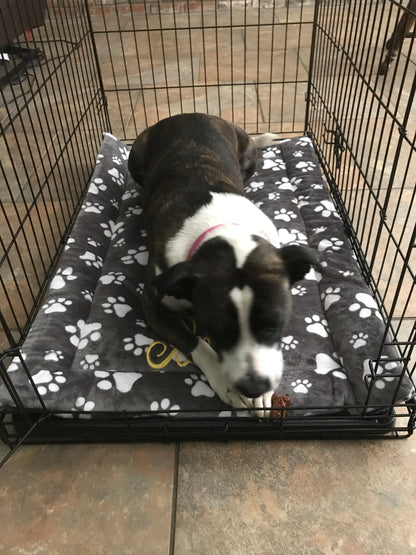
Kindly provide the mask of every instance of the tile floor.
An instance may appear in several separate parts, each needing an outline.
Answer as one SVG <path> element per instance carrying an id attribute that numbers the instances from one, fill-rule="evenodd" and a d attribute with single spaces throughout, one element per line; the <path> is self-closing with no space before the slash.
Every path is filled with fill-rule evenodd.
<path id="1" fill-rule="evenodd" d="M 234 555 L 283 553 L 301 555 L 306 554 L 373 555 L 377 554 L 412 555 L 416 550 L 415 512 L 416 508 L 416 444 L 414 439 L 399 441 L 375 441 L 188 443 L 179 444 L 31 446 L 22 447 L 0 472 L 0 504 L 1 516 L 0 553 L 39 554 L 166 554 Z"/>
<path id="2" fill-rule="evenodd" d="M 197 443 L 124 445 L 58 445 L 22 447 L 0 471 L 0 553 L 45 554 L 159 554 L 238 555 L 268 553 L 360 555 L 386 554 L 409 555 L 416 552 L 416 529 L 414 511 L 416 507 L 416 442 L 412 439 L 396 441 L 341 441 Z M 261 114 L 265 121 L 276 121 L 283 128 L 303 119 L 302 113 L 288 110 L 264 110 L 272 91 L 245 87 L 247 102 L 243 109 L 230 98 L 230 91 L 224 86 L 222 99 L 215 88 L 207 91 L 211 107 L 221 102 L 223 111 L 251 122 Z M 188 63 L 179 74 L 182 84 L 194 74 L 202 75 L 208 83 L 217 76 L 209 60 L 189 50 Z M 134 133 L 145 106 L 139 94 L 135 95 L 132 115 L 130 94 L 126 96 L 119 129 Z M 103 44 L 101 51 L 104 84 L 111 87 L 113 79 L 123 79 L 124 67 L 113 71 Z M 307 47 L 302 43 L 300 51 L 292 51 L 289 43 L 287 64 L 299 59 L 301 71 L 306 71 L 308 60 Z M 188 106 L 186 92 L 173 103 L 173 108 Z M 219 33 L 217 49 L 230 48 Z M 176 62 L 172 51 L 172 63 L 167 59 L 167 71 L 174 71 Z M 233 69 L 225 67 L 237 80 L 240 63 Z M 152 54 L 157 60 L 159 43 L 156 36 Z M 0 461 L 7 453 L 7 447 L 0 444 Z M 243 40 L 241 33 L 234 36 L 234 45 Z M 143 79 L 152 79 L 150 65 Z M 104 23 L 97 15 L 97 28 Z M 149 118 L 165 115 L 148 113 Z M 133 22 L 126 19 L 125 28 Z M 155 79 L 164 78 L 159 72 Z M 107 21 L 114 26 L 114 18 Z"/>

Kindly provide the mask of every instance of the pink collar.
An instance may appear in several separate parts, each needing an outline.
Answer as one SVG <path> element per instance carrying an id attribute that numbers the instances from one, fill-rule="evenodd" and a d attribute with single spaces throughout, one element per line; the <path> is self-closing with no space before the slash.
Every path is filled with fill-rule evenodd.
<path id="1" fill-rule="evenodd" d="M 209 228 L 202 233 L 197 238 L 193 243 L 188 253 L 187 260 L 189 260 L 203 241 L 207 235 L 211 233 L 215 230 L 226 225 L 233 225 L 238 226 L 242 224 L 230 222 L 230 224 L 221 223 L 213 226 Z"/>

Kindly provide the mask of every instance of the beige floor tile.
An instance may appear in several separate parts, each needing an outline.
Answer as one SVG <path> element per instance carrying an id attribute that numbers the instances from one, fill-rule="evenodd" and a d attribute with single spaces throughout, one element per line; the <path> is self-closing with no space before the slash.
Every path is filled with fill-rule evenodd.
<path id="1" fill-rule="evenodd" d="M 416 487 L 414 468 L 416 457 L 415 440 L 411 439 L 403 442 L 323 442 L 204 444 L 180 445 L 180 457 L 175 548 L 175 555 L 225 553 L 232 555 L 288 553 L 293 555 L 335 553 L 350 555 L 377 553 L 397 553 L 411 555 L 416 550 L 416 534 L 413 521 Z"/>
<path id="2" fill-rule="evenodd" d="M 175 468 L 175 445 L 146 445 L 107 445 L 31 446 L 23 447 L 0 471 L 0 499 L 2 519 L 2 532 L 0 536 L 0 553 L 92 554 L 132 554 L 143 553 L 167 555 L 169 550 L 172 498 Z"/>

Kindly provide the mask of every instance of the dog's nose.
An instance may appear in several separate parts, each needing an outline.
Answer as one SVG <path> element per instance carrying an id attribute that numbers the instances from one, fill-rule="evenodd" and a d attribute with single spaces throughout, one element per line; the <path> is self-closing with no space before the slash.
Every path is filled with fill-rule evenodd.
<path id="1" fill-rule="evenodd" d="M 240 393 L 249 398 L 254 398 L 258 397 L 264 393 L 271 391 L 272 388 L 270 379 L 266 377 L 260 376 L 250 372 L 234 384 L 234 388 Z"/>

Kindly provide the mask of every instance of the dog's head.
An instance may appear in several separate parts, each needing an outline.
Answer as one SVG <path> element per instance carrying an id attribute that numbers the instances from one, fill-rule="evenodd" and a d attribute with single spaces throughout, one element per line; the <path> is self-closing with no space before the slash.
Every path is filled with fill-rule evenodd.
<path id="1" fill-rule="evenodd" d="M 288 246 L 278 249 L 263 239 L 253 237 L 256 244 L 239 268 L 233 247 L 224 239 L 216 238 L 206 241 L 188 261 L 177 264 L 161 274 L 154 281 L 161 303 L 166 295 L 191 302 L 199 334 L 208 336 L 219 357 L 219 369 L 229 384 L 229 388 L 251 398 L 255 398 L 269 391 L 276 390 L 280 383 L 283 369 L 283 358 L 280 344 L 284 327 L 290 316 L 291 304 L 290 286 L 296 281 L 303 278 L 313 265 L 319 265 L 314 251 L 302 246 Z"/>

